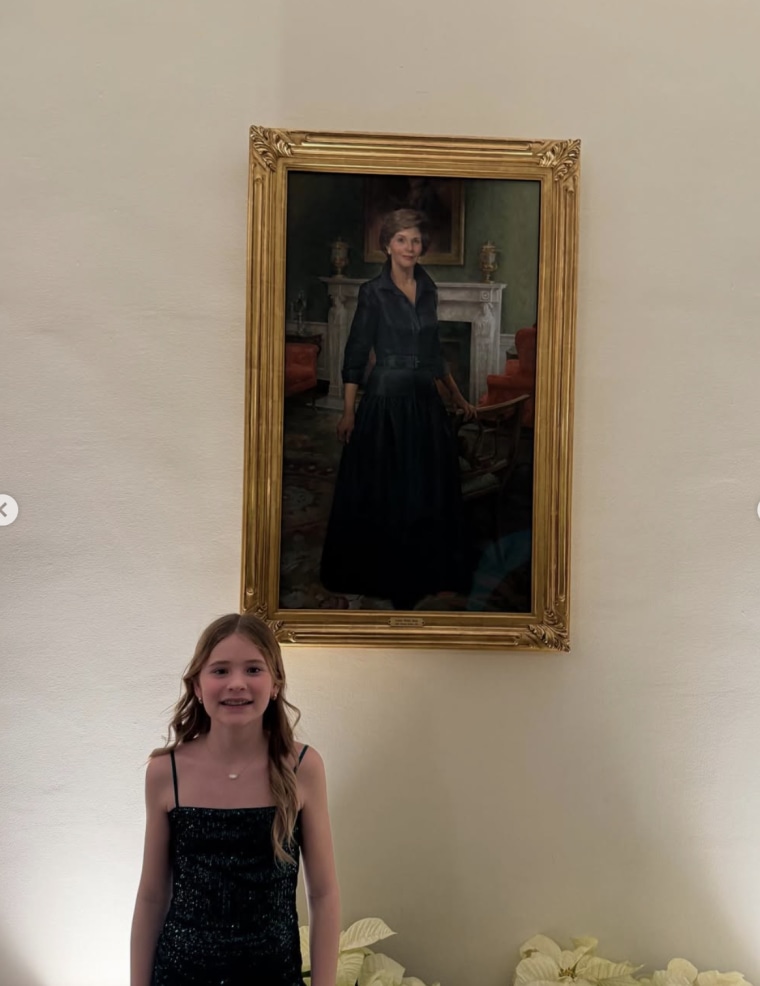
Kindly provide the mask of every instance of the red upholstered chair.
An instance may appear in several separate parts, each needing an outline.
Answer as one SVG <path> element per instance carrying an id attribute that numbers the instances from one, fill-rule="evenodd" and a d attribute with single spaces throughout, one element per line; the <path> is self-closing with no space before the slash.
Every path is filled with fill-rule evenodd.
<path id="1" fill-rule="evenodd" d="M 317 360 L 319 352 L 319 345 L 311 342 L 294 342 L 286 341 L 285 348 L 285 382 L 284 397 L 288 398 L 300 394 L 305 394 L 311 391 L 316 396 L 317 380 Z"/>
<path id="2" fill-rule="evenodd" d="M 515 346 L 518 355 L 518 359 L 507 359 L 503 374 L 488 374 L 487 379 L 487 393 L 481 396 L 478 402 L 478 406 L 486 406 L 506 402 L 527 394 L 529 399 L 523 403 L 521 411 L 521 424 L 532 428 L 534 421 L 536 362 L 536 325 L 518 330 L 515 337 Z"/>

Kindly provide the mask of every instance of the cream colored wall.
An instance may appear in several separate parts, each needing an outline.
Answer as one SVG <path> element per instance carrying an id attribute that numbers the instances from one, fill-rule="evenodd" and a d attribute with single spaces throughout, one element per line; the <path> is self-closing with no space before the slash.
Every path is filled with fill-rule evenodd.
<path id="1" fill-rule="evenodd" d="M 315 0 L 298 3 L 15 0 L 4 9 L 1 185 L 3 189 L 0 486 L 22 504 L 18 522 L 1 530 L 2 790 L 0 961 L 4 986 L 126 986 L 127 935 L 140 855 L 142 761 L 160 736 L 181 668 L 202 624 L 238 601 L 242 447 L 247 126 L 254 122 L 290 127 L 584 139 L 573 527 L 573 650 L 569 657 L 464 653 L 287 651 L 293 696 L 304 712 L 304 734 L 327 759 L 346 920 L 380 914 L 400 933 L 392 951 L 417 975 L 453 986 L 507 984 L 519 942 L 534 932 L 598 935 L 610 955 L 660 963 L 675 954 L 760 977 L 757 606 L 760 469 L 755 428 L 760 415 L 757 167 L 760 10 L 750 1 L 667 0 L 486 3 Z"/>

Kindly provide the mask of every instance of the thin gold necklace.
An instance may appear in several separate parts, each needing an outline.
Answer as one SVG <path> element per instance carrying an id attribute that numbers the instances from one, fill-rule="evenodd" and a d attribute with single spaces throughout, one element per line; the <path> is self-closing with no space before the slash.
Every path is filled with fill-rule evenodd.
<path id="1" fill-rule="evenodd" d="M 238 772 L 231 772 L 227 775 L 230 780 L 234 780 L 238 779 L 243 772 L 251 765 L 249 760 Z"/>
<path id="2" fill-rule="evenodd" d="M 227 769 L 226 771 L 228 779 L 232 780 L 236 780 L 250 767 L 251 761 L 246 761 L 241 768 L 235 772 L 230 771 Z"/>

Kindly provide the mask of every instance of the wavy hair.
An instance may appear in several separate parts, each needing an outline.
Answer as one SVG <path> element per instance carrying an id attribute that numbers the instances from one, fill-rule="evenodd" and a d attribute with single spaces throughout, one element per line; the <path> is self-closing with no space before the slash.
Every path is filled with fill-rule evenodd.
<path id="1" fill-rule="evenodd" d="M 286 679 L 280 646 L 268 624 L 254 615 L 232 613 L 216 619 L 201 634 L 192 659 L 182 677 L 183 693 L 176 705 L 170 723 L 167 745 L 156 750 L 150 756 L 167 754 L 183 743 L 191 741 L 209 732 L 210 718 L 195 694 L 195 682 L 215 647 L 225 639 L 236 634 L 249 640 L 264 657 L 277 692 L 276 698 L 271 699 L 263 715 L 263 727 L 268 739 L 268 767 L 270 787 L 276 810 L 272 831 L 272 841 L 275 858 L 281 862 L 295 862 L 289 851 L 292 845 L 299 806 L 295 769 L 295 751 L 294 730 L 300 718 L 300 711 L 285 699 Z"/>

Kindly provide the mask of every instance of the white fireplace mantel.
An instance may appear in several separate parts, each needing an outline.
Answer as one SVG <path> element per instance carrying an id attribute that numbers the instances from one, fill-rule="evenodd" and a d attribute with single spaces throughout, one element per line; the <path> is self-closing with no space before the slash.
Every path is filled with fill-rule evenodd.
<path id="1" fill-rule="evenodd" d="M 501 372 L 503 365 L 503 348 L 500 344 L 502 297 L 506 283 L 436 282 L 438 293 L 438 316 L 440 321 L 466 322 L 471 324 L 470 365 L 470 395 L 474 402 L 486 389 L 486 374 Z M 320 279 L 326 284 L 331 304 L 329 312 L 326 345 L 330 386 L 324 405 L 341 408 L 343 388 L 341 374 L 344 349 L 356 307 L 359 288 L 366 280 L 333 276 Z"/>

